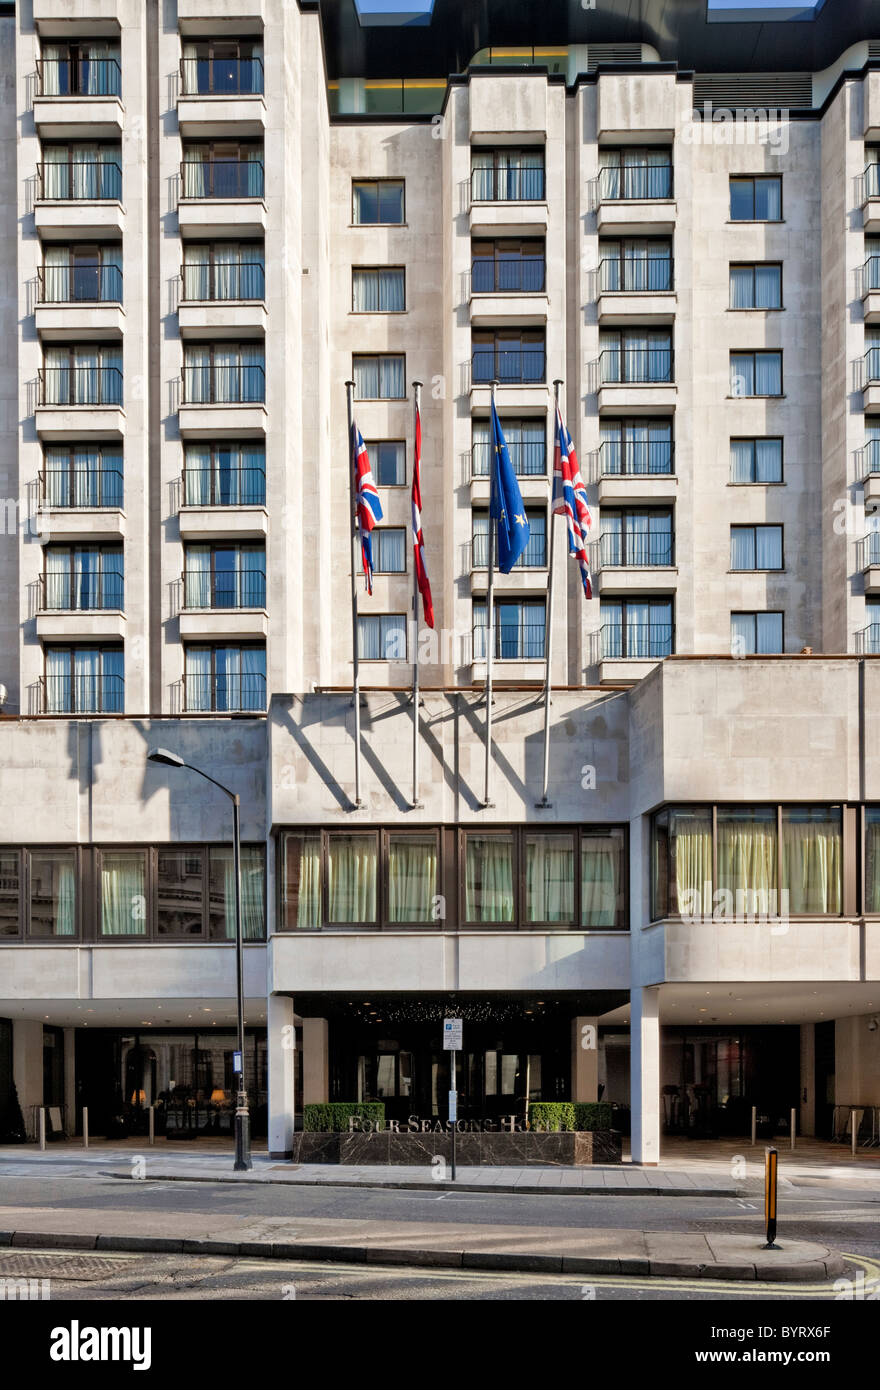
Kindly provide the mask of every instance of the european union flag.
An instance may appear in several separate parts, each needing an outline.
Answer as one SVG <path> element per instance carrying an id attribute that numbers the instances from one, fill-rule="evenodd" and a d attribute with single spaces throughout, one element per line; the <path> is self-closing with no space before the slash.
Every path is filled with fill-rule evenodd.
<path id="1" fill-rule="evenodd" d="M 497 523 L 497 547 L 498 567 L 501 573 L 507 574 L 524 551 L 530 538 L 530 527 L 493 398 L 491 409 L 491 428 L 493 449 L 490 515 Z"/>

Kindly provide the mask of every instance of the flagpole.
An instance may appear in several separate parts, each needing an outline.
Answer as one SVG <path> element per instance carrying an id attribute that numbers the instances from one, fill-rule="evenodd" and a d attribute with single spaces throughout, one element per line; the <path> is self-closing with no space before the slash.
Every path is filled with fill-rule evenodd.
<path id="1" fill-rule="evenodd" d="M 414 810 L 420 806 L 419 793 L 419 701 L 418 639 L 419 601 L 418 567 L 416 561 L 415 550 L 418 540 L 414 530 L 413 535 L 413 650 L 412 658 L 413 672 L 412 696 L 413 710 L 413 783 L 412 806 Z M 415 469 L 415 453 L 416 427 L 419 420 L 421 381 L 413 381 L 414 401 L 414 417 L 413 422 L 414 436 L 413 469 Z"/>
<path id="2" fill-rule="evenodd" d="M 492 504 L 497 478 L 497 448 L 493 442 L 490 473 L 490 502 L 489 513 L 487 606 L 486 699 L 484 794 L 483 803 L 485 807 L 491 806 L 490 789 L 492 721 L 492 687 L 494 652 L 494 636 L 495 626 L 493 597 L 494 585 L 494 563 L 496 536 L 496 527 L 493 523 Z M 499 383 L 497 379 L 491 383 L 491 401 L 494 408 L 496 388 Z"/>
<path id="3" fill-rule="evenodd" d="M 554 524 L 555 470 L 551 475 L 551 489 L 549 515 L 548 596 L 545 635 L 545 648 L 546 660 L 544 716 L 543 773 L 542 796 L 539 806 L 547 809 L 551 804 L 548 799 L 551 685 L 551 666 L 555 569 L 554 565 L 556 528 Z M 558 430 L 558 407 L 560 387 L 563 383 L 562 379 L 554 379 L 554 401 L 556 409 L 554 413 L 554 435 Z"/>
<path id="4" fill-rule="evenodd" d="M 345 383 L 346 388 L 349 444 L 349 473 L 351 544 L 351 588 L 353 671 L 352 703 L 354 708 L 355 738 L 355 790 L 354 803 L 355 809 L 361 805 L 360 767 L 360 706 L 358 638 L 357 624 L 358 612 L 356 575 L 357 571 L 357 549 L 358 533 L 356 499 L 354 439 L 353 428 L 353 397 L 354 381 L 350 380 Z"/>

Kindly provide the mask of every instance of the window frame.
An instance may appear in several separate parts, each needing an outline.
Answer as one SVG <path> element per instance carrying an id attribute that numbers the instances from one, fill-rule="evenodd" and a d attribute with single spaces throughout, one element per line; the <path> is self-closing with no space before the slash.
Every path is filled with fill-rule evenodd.
<path id="1" fill-rule="evenodd" d="M 627 595 L 607 595 L 604 604 L 600 595 L 600 625 L 599 629 L 600 643 L 602 631 L 605 625 L 602 621 L 603 608 L 607 612 L 611 604 L 619 605 L 621 613 L 621 651 L 619 655 L 609 656 L 601 655 L 600 660 L 630 661 L 634 660 L 659 661 L 665 660 L 667 655 L 676 654 L 676 614 L 675 593 L 645 596 Z M 670 613 L 670 651 L 662 656 L 642 656 L 630 654 L 627 649 L 626 635 L 628 630 L 626 615 L 630 603 L 637 604 L 648 603 L 650 607 L 668 605 Z"/>
<path id="2" fill-rule="evenodd" d="M 262 650 L 267 656 L 267 645 L 265 641 L 254 640 L 224 641 L 196 639 L 183 642 L 183 658 L 182 691 L 184 712 L 191 714 L 241 714 L 257 716 L 266 714 L 266 705 L 259 709 L 218 710 L 215 703 L 217 674 L 216 669 L 216 654 L 218 649 L 235 647 L 238 651 L 256 649 Z M 188 710 L 186 698 L 188 676 L 186 664 L 187 652 L 191 650 L 209 650 L 211 654 L 211 670 L 210 675 L 212 704 L 210 710 Z M 268 698 L 268 669 L 263 678 L 265 683 L 265 693 Z M 239 683 L 243 678 L 239 674 Z"/>
<path id="3" fill-rule="evenodd" d="M 403 352 L 393 352 L 379 351 L 377 352 L 358 352 L 352 353 L 351 364 L 351 378 L 355 381 L 355 362 L 366 360 L 375 360 L 378 364 L 382 359 L 391 358 L 399 358 L 403 364 L 402 376 L 404 385 L 404 394 L 400 396 L 389 396 L 361 397 L 353 392 L 353 399 L 358 402 L 389 401 L 406 401 L 406 368 L 407 354 Z M 377 375 L 381 385 L 381 371 L 377 371 Z"/>
<path id="4" fill-rule="evenodd" d="M 752 447 L 752 471 L 757 472 L 757 443 L 778 442 L 780 447 L 779 451 L 780 459 L 780 474 L 778 479 L 767 481 L 753 477 L 744 481 L 736 481 L 729 474 L 727 484 L 734 487 L 781 486 L 785 484 L 785 439 L 783 435 L 732 435 L 729 439 L 729 445 L 749 443 Z M 729 459 L 732 471 L 732 458 Z"/>
<path id="5" fill-rule="evenodd" d="M 351 265 L 351 303 L 350 312 L 354 315 L 361 316 L 378 314 L 392 316 L 398 316 L 406 314 L 409 309 L 407 289 L 406 265 L 377 265 Z M 403 304 L 401 309 L 364 309 L 360 310 L 355 307 L 355 277 L 359 274 L 379 277 L 380 273 L 390 271 L 399 272 L 403 282 Z"/>
<path id="6" fill-rule="evenodd" d="M 547 601 L 548 595 L 546 590 L 536 594 L 513 592 L 503 592 L 493 597 L 493 605 L 496 610 L 496 619 L 494 629 L 496 642 L 500 641 L 501 626 L 497 617 L 497 609 L 502 605 L 516 606 L 521 610 L 525 604 L 543 605 L 544 615 L 542 653 L 538 656 L 528 656 L 520 654 L 513 656 L 494 655 L 493 662 L 545 662 L 547 642 Z M 474 636 L 478 628 L 475 617 L 476 607 L 482 607 L 485 611 L 488 620 L 488 594 L 473 596 L 471 609 L 472 625 L 472 662 L 486 662 L 488 653 L 488 638 L 483 638 L 486 649 L 482 656 L 476 656 Z M 518 626 L 518 648 L 525 645 L 524 636 L 526 625 L 521 611 Z M 480 629 L 488 635 L 488 621 Z M 549 557 L 549 532 L 545 541 Z"/>
<path id="7" fill-rule="evenodd" d="M 368 455 L 374 462 L 373 472 L 377 487 L 388 488 L 405 488 L 407 484 L 407 460 L 406 456 L 407 446 L 406 440 L 401 438 L 388 438 L 378 439 L 365 440 Z M 378 449 L 384 445 L 392 445 L 399 446 L 402 451 L 402 481 L 398 483 L 384 483 L 379 476 L 379 458 Z"/>
<path id="8" fill-rule="evenodd" d="M 756 223 L 760 225 L 777 225 L 785 221 L 783 178 L 781 174 L 743 174 L 729 174 L 728 221 L 732 223 Z M 779 185 L 779 202 L 780 216 L 775 219 L 758 218 L 754 216 L 755 208 L 755 186 L 759 181 L 777 181 Z M 732 185 L 736 183 L 752 182 L 752 218 L 733 218 L 732 213 Z"/>
<path id="9" fill-rule="evenodd" d="M 784 296 L 783 261 L 730 261 L 729 266 L 729 298 L 732 290 L 732 272 L 736 270 L 742 271 L 747 270 L 751 272 L 751 295 L 752 301 L 749 305 L 738 306 L 728 302 L 728 311 L 734 313 L 757 312 L 779 312 L 785 310 Z M 778 269 L 779 277 L 779 303 L 765 306 L 760 306 L 754 303 L 756 293 L 757 269 Z"/>
<path id="10" fill-rule="evenodd" d="M 781 347 L 767 349 L 730 349 L 729 358 L 729 392 L 728 399 L 737 400 L 780 400 L 785 398 L 785 378 L 784 351 Z M 780 372 L 780 391 L 772 394 L 762 394 L 754 392 L 749 394 L 738 394 L 733 391 L 733 357 L 751 357 L 753 374 L 756 375 L 757 357 L 774 356 L 779 358 Z"/>
<path id="11" fill-rule="evenodd" d="M 730 611 L 731 620 L 735 617 L 749 617 L 754 620 L 755 636 L 755 651 L 736 655 L 754 656 L 758 657 L 765 656 L 783 655 L 785 651 L 785 609 L 738 609 Z M 757 617 L 762 616 L 772 616 L 779 616 L 781 623 L 781 639 L 779 652 L 763 653 L 757 651 Z M 731 644 L 732 646 L 733 635 L 731 631 Z"/>
<path id="12" fill-rule="evenodd" d="M 598 540 L 601 567 L 605 569 L 675 569 L 676 532 L 675 527 L 675 508 L 673 504 L 643 505 L 633 503 L 606 505 L 600 509 Z M 654 563 L 649 559 L 642 563 L 627 559 L 628 544 L 630 533 L 635 537 L 642 535 L 649 537 L 651 532 L 630 532 L 629 522 L 634 516 L 667 516 L 669 520 L 669 560 L 665 563 Z M 602 556 L 602 539 L 606 532 L 602 531 L 603 519 L 615 515 L 622 519 L 619 533 L 621 544 L 621 557 L 617 563 L 606 562 Z"/>
<path id="13" fill-rule="evenodd" d="M 779 574 L 785 572 L 785 528 L 784 523 L 759 522 L 759 523 L 738 522 L 730 524 L 730 558 L 729 573 L 734 574 Z M 755 554 L 757 562 L 757 531 L 769 529 L 778 530 L 780 534 L 780 549 L 781 563 L 778 567 L 768 568 L 756 566 L 745 569 L 734 568 L 732 561 L 732 554 L 733 532 L 737 530 L 752 530 L 755 534 Z"/>
<path id="14" fill-rule="evenodd" d="M 358 661 L 372 664 L 384 662 L 390 664 L 399 664 L 408 661 L 410 645 L 408 627 L 408 620 L 406 612 L 390 611 L 384 612 L 358 612 L 358 618 L 374 619 L 378 620 L 384 617 L 400 618 L 404 634 L 405 655 L 400 657 L 383 655 L 378 657 L 366 657 L 361 654 L 359 640 L 360 630 L 357 628 L 358 640 Z"/>
<path id="15" fill-rule="evenodd" d="M 377 177 L 379 178 L 351 178 L 351 226 L 365 226 L 369 227 L 384 226 L 389 227 L 406 225 L 406 178 Z M 399 185 L 401 190 L 401 220 L 397 222 L 383 222 L 378 220 L 374 222 L 362 222 L 355 217 L 357 203 L 355 193 L 356 187 L 360 185 L 376 185 L 376 199 L 377 213 L 380 205 L 379 186 L 384 185 Z"/>
<path id="16" fill-rule="evenodd" d="M 389 931 L 447 931 L 446 917 L 431 918 L 426 922 L 391 922 L 389 916 L 389 898 L 390 836 L 407 836 L 417 840 L 434 836 L 437 856 L 437 877 L 432 898 L 443 894 L 446 880 L 447 858 L 446 827 L 439 825 L 411 827 L 382 823 L 348 828 L 339 825 L 286 825 L 279 828 L 276 838 L 276 890 L 275 895 L 277 911 L 275 933 L 284 936 L 296 936 L 305 933 L 359 933 Z M 330 845 L 333 838 L 353 835 L 362 834 L 373 836 L 376 846 L 377 881 L 376 892 L 376 921 L 332 922 L 328 921 Z M 318 837 L 320 844 L 320 864 L 321 920 L 318 926 L 299 927 L 294 924 L 287 925 L 284 896 L 284 869 L 287 837 Z"/>
<path id="17" fill-rule="evenodd" d="M 502 411 L 500 417 L 507 441 L 515 476 L 519 478 L 548 478 L 548 460 L 549 456 L 546 415 L 506 414 Z M 522 432 L 524 426 L 535 428 L 540 426 L 543 442 L 543 466 L 540 472 L 518 472 L 514 463 L 513 450 L 518 449 L 521 460 L 523 447 Z M 471 422 L 470 475 L 472 479 L 481 478 L 490 479 L 490 468 L 484 473 L 476 472 L 474 468 L 474 454 L 477 447 L 485 444 L 491 452 L 491 422 L 488 416 L 473 416 Z M 474 425 L 485 426 L 489 434 L 487 440 L 475 440 L 474 435 Z M 518 429 L 520 434 L 519 442 L 511 442 L 507 436 L 512 429 Z"/>
<path id="18" fill-rule="evenodd" d="M 552 523 L 552 516 L 549 511 L 549 504 L 540 501 L 533 505 L 530 501 L 530 519 L 539 516 L 543 518 L 544 558 L 540 564 L 525 564 L 524 560 L 531 538 L 525 549 L 514 563 L 512 571 L 523 571 L 529 573 L 548 573 L 549 559 L 550 527 Z M 473 569 L 488 570 L 488 548 L 485 563 L 477 564 L 475 558 L 477 535 L 475 524 L 477 517 L 489 519 L 489 502 L 471 505 L 471 560 Z M 487 534 L 491 537 L 491 523 L 487 528 Z M 510 596 L 506 594 L 497 596 L 506 600 Z M 546 639 L 546 609 L 545 611 L 545 641 Z"/>
<path id="19" fill-rule="evenodd" d="M 181 498 L 180 509 L 246 509 L 254 507 L 266 509 L 266 446 L 265 437 L 261 435 L 263 466 L 262 470 L 263 484 L 263 502 L 236 502 L 224 503 L 216 500 L 217 475 L 222 472 L 217 462 L 219 453 L 225 450 L 237 449 L 240 457 L 243 445 L 253 445 L 259 441 L 252 439 L 217 439 L 195 440 L 186 439 L 182 441 Z M 189 448 L 204 448 L 210 451 L 209 476 L 210 500 L 205 503 L 190 503 L 186 501 L 187 493 L 186 489 L 187 455 Z M 239 496 L 241 492 L 241 479 L 242 467 L 239 463 Z"/>
<path id="20" fill-rule="evenodd" d="M 74 653 L 79 649 L 97 650 L 101 669 L 98 677 L 103 681 L 106 677 L 104 670 L 104 657 L 109 652 L 122 654 L 123 663 L 122 684 L 122 710 L 116 711 L 99 709 L 95 710 L 78 710 L 72 700 L 73 709 L 65 712 L 57 712 L 57 717 L 68 715 L 87 715 L 92 714 L 121 716 L 125 709 L 125 647 L 123 641 L 102 640 L 98 639 L 94 643 L 88 642 L 73 643 L 48 639 L 42 644 L 43 672 L 44 681 L 49 679 L 47 668 L 47 657 L 50 652 L 65 652 L 69 659 L 69 674 L 66 678 L 70 683 L 71 692 L 75 690 L 76 676 L 74 670 Z M 47 691 L 44 685 L 44 704 Z"/>
<path id="21" fill-rule="evenodd" d="M 404 576 L 408 573 L 409 561 L 409 553 L 406 540 L 407 534 L 406 526 L 377 524 L 370 533 L 373 544 L 378 537 L 389 532 L 399 532 L 403 534 L 404 540 L 403 546 L 404 564 L 402 569 L 392 570 L 382 568 L 376 561 L 381 558 L 382 543 L 380 539 L 377 550 L 374 554 L 373 573 L 377 576 Z M 364 573 L 362 553 L 359 552 L 357 573 L 360 577 Z M 371 615 L 358 613 L 359 617 Z"/>

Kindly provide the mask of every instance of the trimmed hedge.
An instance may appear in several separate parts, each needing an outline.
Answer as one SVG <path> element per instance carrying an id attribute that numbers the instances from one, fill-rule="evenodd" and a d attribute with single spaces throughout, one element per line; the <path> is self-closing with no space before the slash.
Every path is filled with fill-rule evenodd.
<path id="1" fill-rule="evenodd" d="M 304 1127 L 305 1131 L 328 1132 L 349 1132 L 349 1120 L 352 1116 L 371 1121 L 375 1128 L 384 1128 L 385 1116 L 385 1104 L 380 1102 L 366 1103 L 315 1103 L 304 1105 Z"/>
<path id="2" fill-rule="evenodd" d="M 539 1132 L 585 1132 L 612 1129 L 612 1104 L 604 1102 L 531 1102 L 528 1108 L 528 1117 L 531 1130 Z"/>

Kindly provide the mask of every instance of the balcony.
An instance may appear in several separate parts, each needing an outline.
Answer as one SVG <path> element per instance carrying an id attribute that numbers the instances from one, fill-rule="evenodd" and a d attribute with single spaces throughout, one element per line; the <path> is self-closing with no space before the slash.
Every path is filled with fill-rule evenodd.
<path id="1" fill-rule="evenodd" d="M 181 504 L 179 514 L 180 533 L 183 539 L 198 540 L 264 538 L 268 530 L 268 515 L 265 503 L 265 470 L 246 467 L 221 470 L 216 468 L 196 469 L 187 467 L 181 479 Z"/>
<path id="2" fill-rule="evenodd" d="M 177 104 L 180 133 L 185 138 L 261 137 L 265 131 L 266 115 L 262 61 L 257 57 L 242 59 L 204 59 L 196 57 L 182 59 L 180 65 L 180 93 Z"/>
<path id="3" fill-rule="evenodd" d="M 193 438 L 219 438 L 252 437 L 265 434 L 266 424 L 265 389 L 265 371 L 262 365 L 230 366 L 213 364 L 184 367 L 181 380 L 181 398 L 178 415 L 181 434 Z"/>
<path id="4" fill-rule="evenodd" d="M 863 313 L 864 322 L 868 324 L 880 324 L 880 256 L 872 256 L 867 259 L 862 267 L 861 278 Z"/>
<path id="5" fill-rule="evenodd" d="M 873 439 L 868 441 L 861 452 L 863 475 L 864 501 L 865 508 L 873 510 L 880 507 L 880 439 Z"/>
<path id="6" fill-rule="evenodd" d="M 181 299 L 178 309 L 181 336 L 205 336 L 216 331 L 234 333 L 239 336 L 264 336 L 267 325 L 265 298 L 265 272 L 263 262 L 240 262 L 197 264 L 185 262 L 181 268 Z"/>
<path id="7" fill-rule="evenodd" d="M 591 548 L 591 565 L 598 575 L 598 593 L 651 592 L 659 588 L 667 592 L 674 585 L 674 547 L 671 533 L 653 534 L 605 532 Z"/>
<path id="8" fill-rule="evenodd" d="M 501 574 L 497 567 L 497 557 L 494 569 L 494 581 L 496 598 L 500 596 L 509 597 L 544 589 L 547 582 L 547 537 L 544 531 L 533 531 L 525 550 L 508 575 Z M 471 593 L 484 595 L 487 591 L 490 536 L 488 532 L 480 532 L 473 536 L 470 545 L 470 561 Z"/>
<path id="9" fill-rule="evenodd" d="M 45 265 L 37 268 L 37 302 L 35 306 L 35 322 L 38 332 L 47 341 L 80 341 L 87 322 L 89 336 L 98 341 L 122 337 L 124 317 L 122 306 L 122 272 L 116 265 L 77 261 L 74 265 L 57 266 Z"/>
<path id="10" fill-rule="evenodd" d="M 468 371 L 472 408 L 488 410 L 491 396 L 491 385 L 494 380 L 498 382 L 508 413 L 521 411 L 525 413 L 546 410 L 547 401 L 545 344 L 541 343 L 527 348 L 504 348 L 497 344 L 474 348 Z"/>
<path id="11" fill-rule="evenodd" d="M 41 139 L 55 140 L 120 139 L 123 130 L 124 110 L 121 99 L 121 70 L 117 58 L 97 59 L 40 59 L 37 63 L 36 92 L 33 103 L 33 114 L 37 132 Z"/>
<path id="12" fill-rule="evenodd" d="M 873 162 L 867 165 L 864 172 L 862 197 L 863 227 L 865 234 L 871 236 L 880 234 L 880 164 Z"/>
<path id="13" fill-rule="evenodd" d="M 880 594 L 880 529 L 870 530 L 857 544 L 857 564 L 864 577 L 864 593 L 873 596 Z"/>
<path id="14" fill-rule="evenodd" d="M 100 468 L 81 471 L 74 468 L 44 469 L 39 475 L 41 534 L 42 542 L 118 541 L 125 537 L 125 519 L 123 511 L 123 476 L 121 468 Z"/>
<path id="15" fill-rule="evenodd" d="M 865 354 L 863 361 L 863 407 L 865 411 L 872 412 L 880 411 L 880 346 L 870 348 Z"/>
<path id="16" fill-rule="evenodd" d="M 76 4 L 69 0 L 33 0 L 33 18 L 38 28 L 54 37 L 62 35 L 71 37 L 114 36 L 118 38 L 120 23 L 121 0 L 79 0 Z"/>
<path id="17" fill-rule="evenodd" d="M 44 714 L 122 714 L 124 710 L 124 677 L 117 675 L 75 675 L 45 676 L 41 678 L 42 701 L 41 708 Z"/>
<path id="18" fill-rule="evenodd" d="M 180 167 L 180 196 L 178 206 L 179 232 L 183 238 L 258 237 L 266 235 L 267 210 L 264 198 L 264 167 L 262 161 L 190 160 L 183 161 Z"/>
<path id="19" fill-rule="evenodd" d="M 122 237 L 124 226 L 121 167 L 119 163 L 90 160 L 78 160 L 65 163 L 40 162 L 37 167 L 34 213 L 36 229 L 44 240 L 70 240 L 73 233 L 79 241 Z"/>
<path id="20" fill-rule="evenodd" d="M 545 285 L 545 264 L 543 258 L 531 258 L 526 260 L 496 261 L 475 261 L 469 276 L 468 295 L 471 324 L 476 327 L 484 326 L 523 327 L 543 325 L 548 321 L 549 302 Z"/>
<path id="21" fill-rule="evenodd" d="M 880 655 L 880 622 L 875 622 L 856 633 L 856 650 L 859 655 Z"/>
<path id="22" fill-rule="evenodd" d="M 44 573 L 40 578 L 40 598 L 35 631 L 39 639 L 62 640 L 120 638 L 124 635 L 124 577 L 117 572 L 76 574 L 66 570 L 61 573 Z"/>
<path id="23" fill-rule="evenodd" d="M 507 625 L 496 620 L 494 635 L 494 661 L 543 663 L 545 659 L 545 640 L 546 628 L 544 623 Z M 472 652 L 474 666 L 479 665 L 484 678 L 487 648 L 487 627 L 478 623 L 472 630 Z"/>
<path id="24" fill-rule="evenodd" d="M 600 505 L 642 502 L 673 503 L 677 494 L 677 480 L 674 470 L 674 444 L 671 439 L 661 441 L 639 440 L 604 440 L 598 451 L 599 466 L 598 499 Z"/>
<path id="25" fill-rule="evenodd" d="M 599 322 L 604 325 L 673 322 L 677 299 L 673 291 L 673 261 L 670 255 L 650 259 L 636 256 L 604 257 L 599 263 L 597 301 Z"/>
<path id="26" fill-rule="evenodd" d="M 676 207 L 673 197 L 673 176 L 671 163 L 665 164 L 602 168 L 594 186 L 598 233 L 602 235 L 672 235 L 675 224 Z"/>
<path id="27" fill-rule="evenodd" d="M 266 608 L 266 578 L 264 570 L 236 568 L 227 570 L 196 571 L 189 569 L 182 575 L 182 600 L 179 619 L 181 639 L 217 640 L 265 638 L 269 629 Z"/>
<path id="28" fill-rule="evenodd" d="M 247 673 L 235 675 L 198 675 L 187 673 L 183 680 L 182 689 L 184 707 L 187 712 L 266 712 L 266 676 L 261 673 Z"/>
<path id="29" fill-rule="evenodd" d="M 37 434 L 44 440 L 88 440 L 124 435 L 123 386 L 122 372 L 116 367 L 43 367 L 38 372 L 35 417 Z"/>
<path id="30" fill-rule="evenodd" d="M 545 235 L 548 226 L 549 212 L 545 190 L 545 173 L 543 168 L 479 169 L 472 170 L 469 188 L 469 229 L 472 236 Z"/>
<path id="31" fill-rule="evenodd" d="M 675 408 L 676 392 L 674 381 L 674 353 L 672 348 L 629 348 L 625 346 L 604 349 L 598 360 L 598 403 L 600 412 L 643 414 L 671 411 Z"/>
<path id="32" fill-rule="evenodd" d="M 673 625 L 654 623 L 628 623 L 624 626 L 616 623 L 604 623 L 599 634 L 598 664 L 601 684 L 633 683 L 641 679 L 660 661 L 672 654 L 674 633 Z"/>

